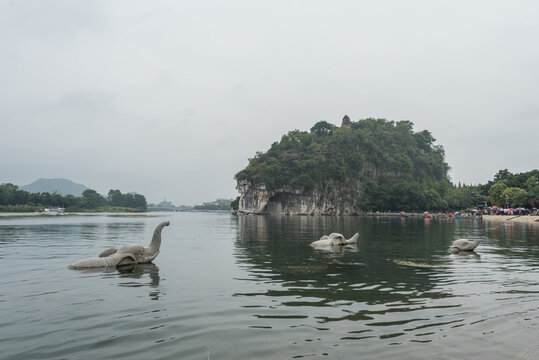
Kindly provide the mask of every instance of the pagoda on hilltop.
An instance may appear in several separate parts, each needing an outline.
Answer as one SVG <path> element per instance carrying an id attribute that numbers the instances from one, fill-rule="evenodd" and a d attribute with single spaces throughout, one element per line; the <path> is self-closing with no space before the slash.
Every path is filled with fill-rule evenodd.
<path id="1" fill-rule="evenodd" d="M 351 123 L 350 118 L 346 115 L 345 115 L 342 120 L 342 123 L 341 128 L 351 128 Z"/>

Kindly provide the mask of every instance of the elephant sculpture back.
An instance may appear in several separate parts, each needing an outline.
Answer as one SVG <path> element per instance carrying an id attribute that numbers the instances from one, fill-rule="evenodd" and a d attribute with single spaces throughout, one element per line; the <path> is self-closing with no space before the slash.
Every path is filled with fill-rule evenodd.
<path id="1" fill-rule="evenodd" d="M 164 226 L 168 226 L 170 224 L 169 220 L 161 223 L 155 228 L 151 243 L 148 248 L 146 248 L 138 244 L 129 244 L 125 245 L 119 249 L 111 248 L 104 251 L 100 254 L 98 258 L 91 258 L 79 260 L 68 267 L 70 269 L 78 269 L 102 267 L 113 267 L 125 265 L 148 263 L 154 260 L 157 256 L 159 254 L 161 242 L 161 233 Z"/>
<path id="2" fill-rule="evenodd" d="M 457 253 L 461 251 L 474 251 L 474 250 L 480 243 L 480 239 L 477 239 L 472 241 L 465 239 L 456 239 L 452 244 L 449 250 L 453 253 Z"/>

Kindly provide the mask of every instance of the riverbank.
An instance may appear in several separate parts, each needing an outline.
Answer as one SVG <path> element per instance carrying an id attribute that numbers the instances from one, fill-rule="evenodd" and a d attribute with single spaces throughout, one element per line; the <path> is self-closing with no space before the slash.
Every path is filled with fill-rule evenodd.
<path id="1" fill-rule="evenodd" d="M 539 216 L 529 216 L 525 215 L 521 216 L 515 215 L 482 215 L 483 220 L 494 222 L 526 223 L 539 225 Z"/>
<path id="2" fill-rule="evenodd" d="M 62 214 L 52 213 L 1 213 L 0 211 L 0 219 L 16 218 L 37 217 L 50 217 L 71 216 L 77 216 L 80 214 L 74 213 L 60 213 Z"/>
<path id="3" fill-rule="evenodd" d="M 158 217 L 161 215 L 152 215 L 145 213 L 129 213 L 107 212 L 97 212 L 93 213 L 87 212 L 77 213 L 79 212 L 67 213 L 0 213 L 0 219 L 25 218 L 34 218 L 38 217 L 53 218 L 59 217 L 80 216 L 93 216 L 104 215 L 110 217 L 137 218 L 147 218 Z"/>

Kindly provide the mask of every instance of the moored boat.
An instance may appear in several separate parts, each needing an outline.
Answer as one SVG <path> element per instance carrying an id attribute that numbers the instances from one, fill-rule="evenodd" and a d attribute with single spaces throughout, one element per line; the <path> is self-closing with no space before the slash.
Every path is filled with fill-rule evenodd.
<path id="1" fill-rule="evenodd" d="M 36 209 L 36 212 L 40 213 L 51 214 L 60 214 L 65 212 L 65 208 L 63 207 L 51 207 L 47 208 L 40 208 Z"/>

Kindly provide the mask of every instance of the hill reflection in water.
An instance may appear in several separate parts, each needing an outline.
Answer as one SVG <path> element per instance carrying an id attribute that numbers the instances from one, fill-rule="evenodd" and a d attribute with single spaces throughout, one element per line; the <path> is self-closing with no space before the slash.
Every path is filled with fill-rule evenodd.
<path id="1" fill-rule="evenodd" d="M 314 339 L 330 339 L 333 346 L 342 346 L 353 340 L 379 339 L 392 346 L 412 342 L 428 343 L 440 341 L 450 334 L 454 334 L 450 343 L 461 341 L 464 327 L 478 336 L 477 324 L 486 322 L 485 328 L 516 326 L 503 323 L 503 319 L 510 318 L 517 309 L 505 309 L 502 303 L 510 299 L 527 303 L 539 293 L 537 271 L 525 280 L 512 281 L 507 278 L 509 268 L 527 268 L 538 260 L 530 252 L 529 244 L 535 240 L 535 231 L 526 228 L 506 230 L 488 225 L 476 220 L 452 221 L 394 218 L 316 217 L 275 217 L 243 216 L 238 218 L 240 230 L 236 243 L 236 258 L 239 265 L 249 275 L 239 280 L 251 283 L 254 291 L 236 293 L 235 296 L 252 298 L 251 307 L 255 309 L 253 328 L 282 329 L 283 321 L 290 327 L 307 327 L 323 333 L 311 334 Z M 357 231 L 361 234 L 356 247 L 340 247 L 323 250 L 310 247 L 309 243 L 330 232 L 339 232 L 348 237 Z M 476 253 L 451 254 L 448 250 L 453 240 L 462 237 L 472 239 L 479 237 L 483 241 Z M 535 302 L 526 312 L 537 319 L 537 306 Z M 511 247 L 498 247 L 499 243 L 511 243 Z M 516 252 L 522 256 L 518 259 L 514 258 Z M 520 252 L 519 248 L 526 249 L 528 253 Z"/>

